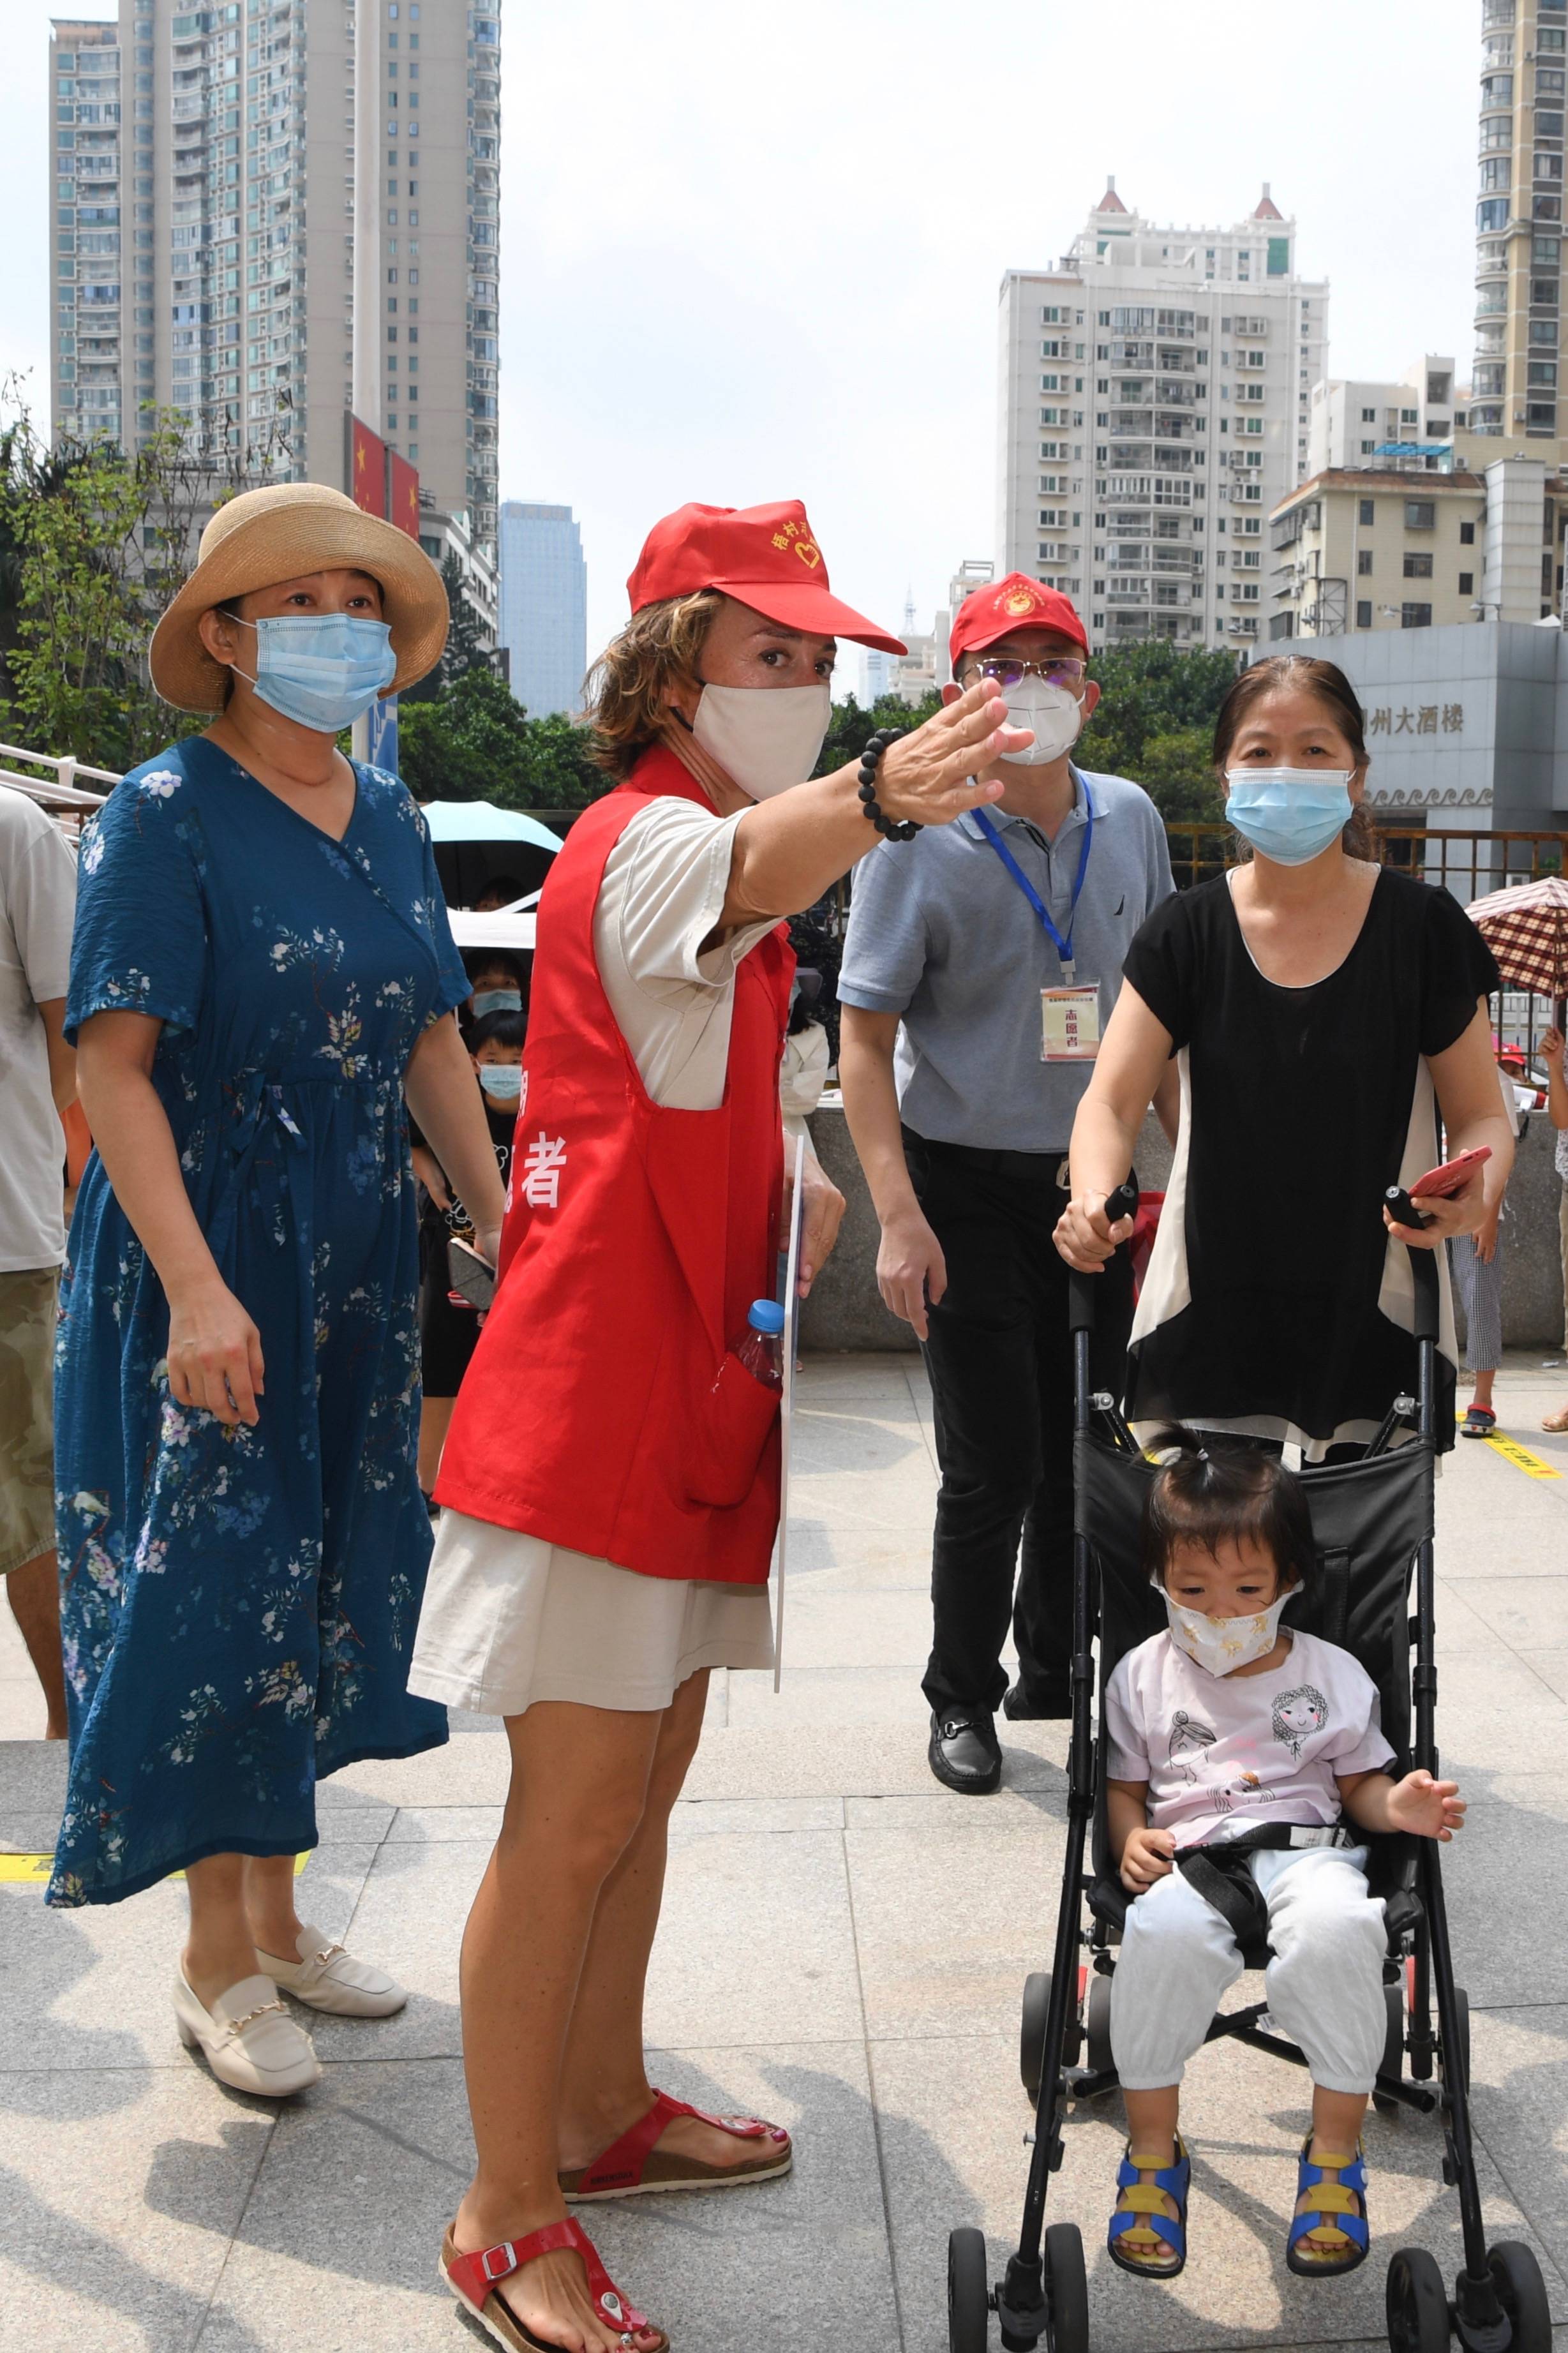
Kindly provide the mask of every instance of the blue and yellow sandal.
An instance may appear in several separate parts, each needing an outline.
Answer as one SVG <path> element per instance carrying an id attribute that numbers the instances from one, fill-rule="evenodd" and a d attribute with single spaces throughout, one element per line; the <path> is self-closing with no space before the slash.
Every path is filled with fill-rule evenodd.
<path id="1" fill-rule="evenodd" d="M 1286 2253 L 1287 2268 L 1300 2276 L 1339 2276 L 1354 2270 L 1367 2258 L 1370 2238 L 1366 2211 L 1366 2175 L 1360 2144 L 1352 2157 L 1316 2165 L 1310 2158 L 1311 2137 L 1309 2134 L 1299 2160 L 1298 2199 L 1310 2190 L 1318 2192 L 1316 2207 L 1295 2214 L 1289 2228 Z M 1301 2242 L 1319 2233 L 1338 2243 L 1327 2246 L 1321 2254 L 1301 2254 Z"/>
<path id="2" fill-rule="evenodd" d="M 1118 2170 L 1118 2201 L 1108 2226 L 1108 2251 L 1114 2263 L 1133 2275 L 1161 2280 L 1173 2279 L 1184 2269 L 1186 2258 L 1185 2231 L 1191 2171 L 1190 2157 L 1178 2135 L 1175 2165 L 1163 2168 L 1132 2155 L 1130 2143 Z M 1176 2219 L 1162 2211 L 1166 2198 L 1179 2209 Z M 1152 2172 L 1153 2180 L 1142 2182 L 1140 2176 Z"/>

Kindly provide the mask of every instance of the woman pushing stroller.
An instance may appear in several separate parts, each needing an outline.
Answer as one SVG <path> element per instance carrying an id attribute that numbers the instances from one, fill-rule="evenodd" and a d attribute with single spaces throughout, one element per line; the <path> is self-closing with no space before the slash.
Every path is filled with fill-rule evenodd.
<path id="1" fill-rule="evenodd" d="M 1142 1563 L 1164 1599 L 1169 1626 L 1123 1656 L 1105 1687 L 1107 1820 L 1112 1854 L 1132 1903 L 1111 1985 L 1110 2039 L 1130 2126 L 1108 2249 L 1122 2270 L 1168 2279 L 1184 2268 L 1190 2161 L 1177 2127 L 1182 2073 L 1244 1964 L 1233 1923 L 1186 1873 L 1196 1850 L 1219 1867 L 1266 1926 L 1272 1956 L 1265 1980 L 1272 2020 L 1306 2054 L 1313 2083 L 1312 2130 L 1302 2148 L 1286 2262 L 1305 2275 L 1347 2273 L 1365 2260 L 1369 2236 L 1360 2128 L 1385 2043 L 1384 1905 L 1368 1893 L 1365 1850 L 1339 1827 L 1342 1815 L 1363 1831 L 1448 1840 L 1465 1820 L 1456 1784 L 1417 1770 L 1394 1780 L 1373 1682 L 1348 1651 L 1279 1622 L 1286 1603 L 1319 1573 L 1304 1491 L 1276 1456 L 1256 1446 L 1170 1429 L 1156 1442 L 1166 1461 L 1145 1497 Z"/>

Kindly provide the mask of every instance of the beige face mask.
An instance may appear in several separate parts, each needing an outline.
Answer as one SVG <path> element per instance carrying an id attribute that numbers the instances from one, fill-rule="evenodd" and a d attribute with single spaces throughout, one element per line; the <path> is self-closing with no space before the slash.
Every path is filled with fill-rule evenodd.
<path id="1" fill-rule="evenodd" d="M 1267 1655 L 1278 1641 L 1280 1614 L 1295 1588 L 1287 1587 L 1266 1609 L 1237 1618 L 1216 1618 L 1182 1608 L 1162 1588 L 1173 1642 L 1198 1664 L 1217 1677 L 1226 1675 Z"/>
<path id="2" fill-rule="evenodd" d="M 693 736 L 721 765 L 735 784 L 755 800 L 772 797 L 808 779 L 816 766 L 832 714 L 830 688 L 825 683 L 789 688 L 736 688 L 704 684 L 691 729 Z"/>

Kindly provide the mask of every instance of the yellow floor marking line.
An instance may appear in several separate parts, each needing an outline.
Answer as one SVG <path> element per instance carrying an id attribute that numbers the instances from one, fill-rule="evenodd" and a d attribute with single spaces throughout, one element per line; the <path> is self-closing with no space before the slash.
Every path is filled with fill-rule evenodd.
<path id="1" fill-rule="evenodd" d="M 46 1853 L 0 1853 L 0 1883 L 43 1884 L 48 1881 L 53 1867 L 53 1855 Z M 308 1853 L 295 1857 L 295 1877 L 302 1874 L 309 1858 Z M 184 1879 L 184 1873 L 172 1873 L 173 1878 Z"/>
<path id="2" fill-rule="evenodd" d="M 1556 1480 L 1563 1475 L 1561 1472 L 1516 1440 L 1500 1432 L 1493 1432 L 1484 1442 L 1528 1476 L 1535 1479 Z"/>
<path id="3" fill-rule="evenodd" d="M 1483 1441 L 1531 1478 L 1557 1480 L 1563 1475 L 1560 1471 L 1500 1430 L 1493 1430 Z M 1461 1427 L 1466 1417 L 1457 1412 L 1456 1420 Z"/>

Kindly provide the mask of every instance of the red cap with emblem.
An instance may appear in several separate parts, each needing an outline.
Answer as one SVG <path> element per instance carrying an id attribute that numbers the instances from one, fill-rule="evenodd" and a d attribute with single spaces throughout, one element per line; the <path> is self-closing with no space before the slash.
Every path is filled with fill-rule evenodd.
<path id="1" fill-rule="evenodd" d="M 964 601 L 954 617 L 950 638 L 950 653 L 955 670 L 962 653 L 981 649 L 1016 632 L 1026 629 L 1052 630 L 1074 639 L 1088 654 L 1089 643 L 1084 625 L 1068 597 L 1058 591 L 1015 571 L 1001 581 L 974 591 Z"/>
<path id="2" fill-rule="evenodd" d="M 830 594 L 826 565 L 801 502 L 793 501 L 738 510 L 689 503 L 657 523 L 648 535 L 627 585 L 632 612 L 652 604 L 713 587 L 785 627 L 808 633 L 843 637 L 894 653 L 904 653 L 905 646 Z"/>

